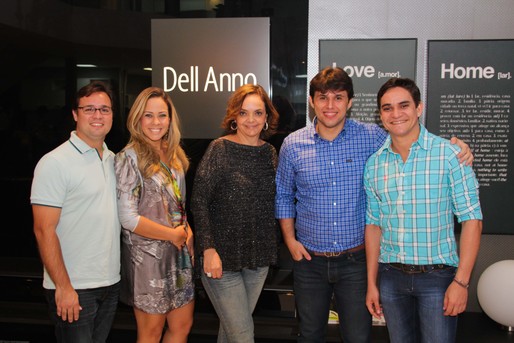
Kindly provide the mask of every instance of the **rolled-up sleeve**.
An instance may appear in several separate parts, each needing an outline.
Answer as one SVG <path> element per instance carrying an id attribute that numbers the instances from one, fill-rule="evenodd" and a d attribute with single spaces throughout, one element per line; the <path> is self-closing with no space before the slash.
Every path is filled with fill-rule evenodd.
<path id="1" fill-rule="evenodd" d="M 377 194 L 373 185 L 375 180 L 373 176 L 372 170 L 375 170 L 374 158 L 372 156 L 368 161 L 365 168 L 364 175 L 364 185 L 366 193 L 367 199 L 366 220 L 366 224 L 371 225 L 380 225 L 380 207 L 379 200 Z"/>
<path id="2" fill-rule="evenodd" d="M 459 222 L 476 219 L 481 220 L 483 219 L 479 197 L 479 185 L 472 167 L 461 164 L 458 160 L 456 156 L 457 151 L 455 151 L 449 160 L 450 168 L 450 181 L 451 189 L 452 209 Z M 450 146 L 449 149 L 456 149 Z"/>
<path id="3" fill-rule="evenodd" d="M 279 162 L 277 170 L 276 179 L 275 217 L 278 219 L 295 218 L 296 216 L 295 198 L 296 190 L 295 169 L 291 159 L 292 149 L 287 144 L 282 146 L 279 157 Z"/>

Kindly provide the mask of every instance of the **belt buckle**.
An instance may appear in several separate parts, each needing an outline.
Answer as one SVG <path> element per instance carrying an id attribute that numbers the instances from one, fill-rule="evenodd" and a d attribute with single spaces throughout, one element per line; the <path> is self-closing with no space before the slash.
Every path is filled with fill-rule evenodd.
<path id="1" fill-rule="evenodd" d="M 409 274 L 422 273 L 424 272 L 424 270 L 423 266 L 411 265 L 404 265 L 402 266 L 403 271 Z"/>
<path id="2" fill-rule="evenodd" d="M 336 257 L 340 256 L 342 252 L 323 252 L 324 256 L 327 257 Z"/>

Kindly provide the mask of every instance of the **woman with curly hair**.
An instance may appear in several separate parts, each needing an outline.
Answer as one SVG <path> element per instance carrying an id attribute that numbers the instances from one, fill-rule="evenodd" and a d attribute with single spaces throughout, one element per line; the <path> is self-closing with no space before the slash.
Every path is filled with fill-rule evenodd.
<path id="1" fill-rule="evenodd" d="M 196 232 L 198 254 L 201 259 L 201 279 L 205 289 L 220 319 L 218 342 L 250 343 L 254 341 L 254 327 L 252 315 L 267 276 L 269 266 L 276 263 L 278 252 L 278 227 L 274 216 L 275 174 L 277 162 L 277 153 L 272 145 L 264 141 L 274 132 L 278 122 L 278 115 L 264 89 L 258 85 L 248 84 L 242 86 L 233 93 L 228 103 L 227 111 L 222 123 L 227 135 L 212 141 L 203 157 L 196 174 L 193 189 L 191 208 L 194 216 Z"/>

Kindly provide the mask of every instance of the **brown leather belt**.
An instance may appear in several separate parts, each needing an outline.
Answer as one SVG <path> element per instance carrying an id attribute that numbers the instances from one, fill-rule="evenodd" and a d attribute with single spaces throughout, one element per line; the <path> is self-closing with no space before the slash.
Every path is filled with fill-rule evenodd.
<path id="1" fill-rule="evenodd" d="M 362 250 L 366 247 L 364 243 L 363 244 L 347 250 L 336 252 L 319 252 L 309 251 L 309 253 L 316 256 L 329 257 L 338 257 L 345 254 L 354 253 Z"/>
<path id="2" fill-rule="evenodd" d="M 400 270 L 405 273 L 410 274 L 421 273 L 425 273 L 430 272 L 435 270 L 439 270 L 451 268 L 451 266 L 443 264 L 418 265 L 409 264 L 395 263 L 388 263 L 389 265 L 395 269 Z"/>

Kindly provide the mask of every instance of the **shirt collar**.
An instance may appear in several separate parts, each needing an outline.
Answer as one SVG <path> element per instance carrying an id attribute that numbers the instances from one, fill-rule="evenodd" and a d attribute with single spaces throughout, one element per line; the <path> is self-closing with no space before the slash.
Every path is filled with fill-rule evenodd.
<path id="1" fill-rule="evenodd" d="M 429 136 L 428 133 L 427 129 L 420 123 L 419 122 L 420 129 L 420 133 L 417 140 L 412 144 L 413 148 L 417 146 L 419 146 L 421 149 L 428 150 L 430 149 L 432 142 L 432 141 Z M 386 150 L 390 152 L 393 152 L 391 146 L 392 141 L 390 136 L 389 133 L 386 139 L 386 140 L 382 146 L 378 151 L 380 153 Z"/>
<path id="2" fill-rule="evenodd" d="M 333 139 L 334 142 L 340 140 L 348 134 L 351 130 L 351 129 L 355 124 L 353 121 L 348 118 L 345 119 L 345 124 L 342 130 L 334 140 Z M 313 121 L 309 130 L 311 137 L 312 137 L 316 140 L 324 140 L 318 133 L 316 130 L 317 121 L 318 121 L 317 117 L 314 117 Z"/>
<path id="3" fill-rule="evenodd" d="M 97 150 L 95 149 L 90 146 L 77 136 L 76 131 L 72 131 L 70 135 L 70 143 L 82 154 L 83 154 L 91 150 Z M 103 146 L 103 150 L 104 152 L 108 150 L 107 147 L 106 143 L 104 141 Z"/>
<path id="4" fill-rule="evenodd" d="M 432 142 L 432 141 L 429 136 L 428 133 L 427 129 L 420 123 L 419 125 L 420 127 L 420 134 L 416 143 L 423 149 L 425 150 L 429 150 L 431 146 Z"/>

